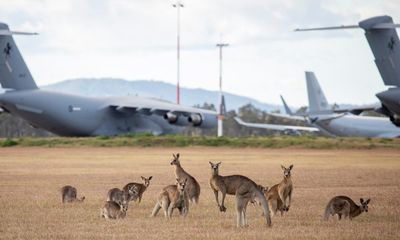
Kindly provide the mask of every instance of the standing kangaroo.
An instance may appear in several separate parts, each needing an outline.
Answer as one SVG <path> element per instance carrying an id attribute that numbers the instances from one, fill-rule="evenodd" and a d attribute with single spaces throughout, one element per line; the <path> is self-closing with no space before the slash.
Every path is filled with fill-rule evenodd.
<path id="1" fill-rule="evenodd" d="M 189 210 L 189 199 L 186 191 L 187 183 L 187 178 L 183 181 L 179 181 L 177 178 L 177 185 L 170 185 L 164 188 L 160 194 L 155 205 L 151 215 L 154 218 L 162 207 L 166 218 L 171 219 L 173 211 L 177 207 L 181 215 L 186 216 Z"/>
<path id="2" fill-rule="evenodd" d="M 136 186 L 138 190 L 138 198 L 131 197 L 129 200 L 130 201 L 134 200 L 136 202 L 137 200 L 137 198 L 140 204 L 142 197 L 143 194 L 149 186 L 150 185 L 150 181 L 152 178 L 152 176 L 146 178 L 142 176 L 141 177 L 142 181 L 143 179 L 143 184 L 139 183 L 134 183 L 136 182 L 126 184 L 123 188 L 123 191 L 128 191 L 131 186 Z"/>
<path id="3" fill-rule="evenodd" d="M 246 211 L 249 201 L 257 200 L 261 205 L 263 209 L 265 219 L 268 226 L 271 226 L 271 219 L 270 217 L 268 203 L 264 195 L 260 189 L 260 186 L 250 179 L 244 176 L 238 175 L 223 176 L 219 175 L 219 166 L 221 162 L 214 164 L 211 162 L 209 162 L 211 166 L 211 171 L 210 186 L 214 192 L 216 201 L 219 208 L 221 212 L 226 212 L 226 207 L 224 206 L 224 202 L 226 194 L 232 195 L 236 195 L 236 205 L 237 223 L 237 227 L 242 227 L 247 225 L 246 215 Z M 222 200 L 221 204 L 219 204 L 218 191 L 222 192 Z"/>
<path id="4" fill-rule="evenodd" d="M 68 185 L 65 186 L 61 188 L 62 203 L 82 202 L 85 200 L 85 196 L 84 196 L 79 199 L 77 197 L 77 190 L 75 187 Z"/>
<path id="5" fill-rule="evenodd" d="M 283 171 L 283 179 L 280 183 L 273 186 L 265 193 L 266 197 L 268 201 L 271 214 L 273 216 L 275 215 L 277 211 L 280 211 L 282 216 L 284 211 L 288 211 L 291 203 L 293 188 L 293 184 L 291 178 L 291 170 L 293 169 L 293 165 L 290 165 L 289 168 L 285 168 L 285 167 L 281 165 L 281 167 Z"/>
<path id="6" fill-rule="evenodd" d="M 116 219 L 125 218 L 127 210 L 128 210 L 128 205 L 129 204 L 125 203 L 111 201 L 107 201 L 104 206 L 100 211 L 101 217 L 103 217 L 107 219 Z"/>
<path id="7" fill-rule="evenodd" d="M 133 185 L 126 190 L 121 190 L 117 188 L 110 189 L 108 192 L 107 197 L 107 201 L 112 201 L 123 204 L 123 205 L 128 203 L 131 198 L 135 199 L 138 195 L 138 191 L 139 193 L 137 186 Z"/>
<path id="8" fill-rule="evenodd" d="M 170 164 L 175 166 L 175 174 L 176 178 L 180 181 L 187 179 L 187 183 L 186 190 L 187 191 L 190 202 L 198 203 L 200 194 L 200 186 L 196 179 L 189 174 L 182 168 L 179 160 L 180 154 L 178 153 L 177 155 L 173 154 L 173 159 Z"/>
<path id="9" fill-rule="evenodd" d="M 336 196 L 330 200 L 325 209 L 324 220 L 328 220 L 329 216 L 333 216 L 336 214 L 338 215 L 338 219 L 341 220 L 343 214 L 344 218 L 348 217 L 351 220 L 359 215 L 363 212 L 368 212 L 368 205 L 371 199 L 367 199 L 365 202 L 363 198 L 360 198 L 360 201 L 361 205 L 357 205 L 352 199 L 346 196 Z"/>

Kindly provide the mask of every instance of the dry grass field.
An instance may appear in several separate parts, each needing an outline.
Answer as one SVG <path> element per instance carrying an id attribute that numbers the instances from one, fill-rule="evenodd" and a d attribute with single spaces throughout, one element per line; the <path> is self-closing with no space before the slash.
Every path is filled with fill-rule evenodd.
<path id="1" fill-rule="evenodd" d="M 368 150 L 312 150 L 292 149 L 212 148 L 201 147 L 185 148 L 94 148 L 87 147 L 72 148 L 29 148 L 17 147 L 0 149 L 0 239 L 288 239 L 400 239 L 400 151 L 380 149 Z M 269 186 L 279 182 L 282 178 L 281 165 L 295 164 L 292 173 L 294 184 L 293 202 L 290 211 L 283 217 L 278 216 L 273 218 L 273 227 L 267 228 L 261 216 L 261 208 L 249 206 L 248 213 L 249 227 L 240 229 L 236 228 L 233 196 L 227 196 L 227 213 L 220 213 L 218 209 L 208 183 L 210 172 L 208 161 L 222 161 L 220 173 L 224 175 L 237 174 L 247 175 L 258 183 Z M 172 220 L 165 220 L 162 212 L 155 218 L 149 217 L 160 189 L 166 185 L 174 183 L 173 167 L 170 165 L 171 155 L 180 151 L 182 167 L 198 179 L 202 188 L 199 205 L 191 207 L 187 218 L 179 217 L 176 211 Z M 140 175 L 154 177 L 140 204 L 130 203 L 127 217 L 122 220 L 107 220 L 100 218 L 99 212 L 104 203 L 108 189 L 122 186 L 131 181 L 140 181 Z M 358 201 L 359 197 L 371 197 L 371 201 L 368 213 L 363 213 L 352 221 L 346 220 L 339 222 L 336 218 L 326 222 L 322 220 L 323 211 L 329 199 L 338 194 L 346 194 Z M 59 190 L 66 183 L 78 187 L 78 196 L 85 195 L 87 200 L 82 204 L 62 205 Z"/>

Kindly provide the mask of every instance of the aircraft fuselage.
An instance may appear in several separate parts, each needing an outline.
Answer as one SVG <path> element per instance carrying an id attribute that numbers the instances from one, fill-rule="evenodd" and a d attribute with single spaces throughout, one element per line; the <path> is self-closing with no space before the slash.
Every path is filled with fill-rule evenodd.
<path id="1" fill-rule="evenodd" d="M 170 133 L 176 133 L 181 131 L 182 127 L 172 125 L 167 122 L 160 115 L 150 115 L 119 112 L 111 109 L 108 104 L 111 98 L 104 98 L 88 97 L 35 89 L 36 90 L 8 91 L 0 95 L 0 106 L 11 113 L 19 116 L 28 121 L 32 126 L 42 128 L 59 135 L 68 136 L 116 135 L 126 133 L 149 132 L 156 135 Z"/>

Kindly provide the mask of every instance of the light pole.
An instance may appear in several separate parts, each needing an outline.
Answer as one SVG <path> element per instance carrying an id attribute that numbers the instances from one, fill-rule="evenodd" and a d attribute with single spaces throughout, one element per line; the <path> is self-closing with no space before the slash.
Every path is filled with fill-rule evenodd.
<path id="1" fill-rule="evenodd" d="M 180 8 L 185 6 L 180 2 L 182 1 L 178 0 L 177 0 L 175 4 L 173 4 L 171 5 L 175 8 L 177 8 L 177 87 L 176 92 L 177 104 L 180 104 Z"/>
<path id="2" fill-rule="evenodd" d="M 224 103 L 222 88 L 222 51 L 223 47 L 226 47 L 230 45 L 226 43 L 219 43 L 215 45 L 219 48 L 219 84 L 220 98 L 218 114 L 218 135 L 216 136 L 220 137 L 223 136 L 223 122 L 224 114 L 223 110 L 224 106 L 223 107 Z"/>

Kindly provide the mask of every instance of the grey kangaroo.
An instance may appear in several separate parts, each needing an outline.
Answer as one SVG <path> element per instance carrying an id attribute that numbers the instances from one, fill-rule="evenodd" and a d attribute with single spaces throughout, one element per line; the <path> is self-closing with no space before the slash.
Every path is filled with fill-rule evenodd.
<path id="1" fill-rule="evenodd" d="M 65 186 L 61 188 L 62 203 L 82 202 L 85 200 L 85 196 L 84 196 L 79 199 L 77 197 L 77 190 L 75 187 L 68 185 Z"/>
<path id="2" fill-rule="evenodd" d="M 180 160 L 179 161 L 180 154 L 178 153 L 177 155 L 173 154 L 173 159 L 170 164 L 175 166 L 175 174 L 176 178 L 180 181 L 187 179 L 187 183 L 186 190 L 188 194 L 189 200 L 197 204 L 199 200 L 200 192 L 200 186 L 196 179 L 184 170 L 181 165 Z"/>
<path id="3" fill-rule="evenodd" d="M 128 191 L 131 186 L 136 186 L 138 190 L 138 195 L 136 199 L 134 196 L 132 196 L 130 197 L 129 201 L 133 201 L 132 200 L 136 202 L 138 199 L 138 201 L 140 204 L 143 194 L 149 186 L 150 185 L 150 181 L 152 178 L 152 176 L 146 178 L 142 176 L 141 177 L 143 184 L 139 183 L 134 183 L 136 182 L 126 184 L 123 188 L 123 191 Z"/>
<path id="4" fill-rule="evenodd" d="M 123 204 L 124 205 L 128 203 L 131 197 L 136 198 L 137 198 L 139 192 L 137 186 L 133 185 L 127 188 L 129 189 L 126 191 L 115 188 L 109 190 L 107 196 L 107 201 L 112 201 Z"/>
<path id="5" fill-rule="evenodd" d="M 277 211 L 280 211 L 282 216 L 284 211 L 288 211 L 290 206 L 292 197 L 293 189 L 293 185 L 291 177 L 291 170 L 293 169 L 293 165 L 291 165 L 287 168 L 281 165 L 281 167 L 283 171 L 283 179 L 280 183 L 273 186 L 265 193 L 266 197 L 268 201 L 271 214 L 273 217 L 275 215 Z"/>
<path id="6" fill-rule="evenodd" d="M 128 208 L 128 204 L 126 201 L 124 204 L 120 202 L 108 201 L 107 201 L 104 206 L 100 211 L 101 217 L 103 217 L 107 219 L 120 219 L 125 218 Z"/>
<path id="7" fill-rule="evenodd" d="M 325 209 L 324 219 L 327 220 L 330 216 L 334 216 L 336 214 L 338 215 L 338 219 L 341 220 L 342 216 L 345 218 L 349 218 L 351 220 L 359 215 L 363 212 L 368 212 L 368 205 L 371 199 L 367 199 L 365 202 L 363 198 L 360 198 L 360 201 L 361 205 L 357 205 L 352 199 L 346 196 L 336 196 L 330 200 Z"/>
<path id="8" fill-rule="evenodd" d="M 161 192 L 158 198 L 151 215 L 154 218 L 162 207 L 166 218 L 171 219 L 173 211 L 176 207 L 179 210 L 181 215 L 186 216 L 189 210 L 189 201 L 186 190 L 187 184 L 187 178 L 183 181 L 179 181 L 177 178 L 177 185 L 170 185 L 164 188 Z"/>
<path id="9" fill-rule="evenodd" d="M 214 192 L 216 201 L 219 208 L 221 212 L 226 212 L 226 207 L 224 206 L 224 202 L 226 194 L 235 195 L 236 201 L 237 227 L 242 227 L 247 225 L 246 214 L 246 209 L 249 202 L 256 200 L 260 203 L 263 209 L 265 219 L 268 226 L 271 226 L 271 220 L 269 210 L 268 203 L 259 185 L 250 179 L 244 176 L 238 175 L 223 176 L 219 175 L 219 167 L 221 162 L 216 164 L 209 162 L 211 166 L 211 173 L 210 184 L 211 188 Z M 222 194 L 222 201 L 220 205 L 218 195 L 219 190 Z"/>

